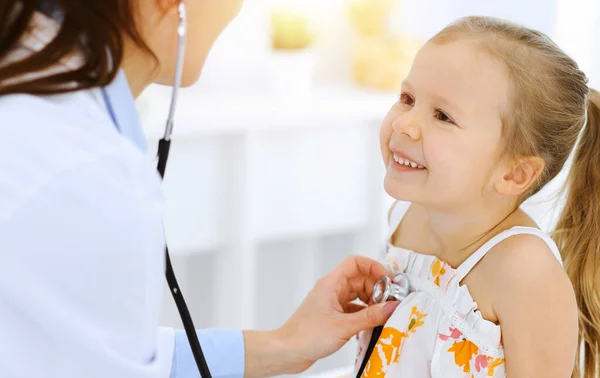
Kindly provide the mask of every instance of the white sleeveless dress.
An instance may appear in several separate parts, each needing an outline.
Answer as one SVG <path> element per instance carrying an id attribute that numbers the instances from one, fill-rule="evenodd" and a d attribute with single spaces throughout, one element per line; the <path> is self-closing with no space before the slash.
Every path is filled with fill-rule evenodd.
<path id="1" fill-rule="evenodd" d="M 491 249 L 506 238 L 520 234 L 531 234 L 543 239 L 557 258 L 561 260 L 557 246 L 549 236 L 540 230 L 528 227 L 514 227 L 498 234 L 473 253 L 462 265 L 455 269 L 436 257 L 393 246 L 391 242 L 391 237 L 411 204 L 399 201 L 392 210 L 384 260 L 391 273 L 405 272 L 410 280 L 411 292 L 401 303 L 385 325 L 378 342 L 362 374 L 363 378 L 379 377 L 398 378 L 455 378 L 506 377 L 500 326 L 483 318 L 466 286 L 458 284 L 486 254 Z M 354 378 L 362 362 L 371 336 L 370 330 L 358 334 L 358 352 L 355 362 Z"/>

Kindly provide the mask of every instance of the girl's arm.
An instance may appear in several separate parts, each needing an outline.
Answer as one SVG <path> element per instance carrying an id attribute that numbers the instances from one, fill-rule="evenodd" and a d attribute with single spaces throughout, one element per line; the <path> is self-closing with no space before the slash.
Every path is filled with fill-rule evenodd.
<path id="1" fill-rule="evenodd" d="M 505 352 L 507 376 L 511 378 L 543 377 L 548 378 L 570 378 L 573 370 L 577 346 L 578 330 L 578 314 L 576 301 L 571 283 L 566 273 L 543 240 L 533 235 L 518 235 L 505 240 L 491 251 L 489 257 L 495 260 L 489 266 L 495 267 L 489 275 L 492 285 L 493 308 L 502 328 L 502 335 Z"/>

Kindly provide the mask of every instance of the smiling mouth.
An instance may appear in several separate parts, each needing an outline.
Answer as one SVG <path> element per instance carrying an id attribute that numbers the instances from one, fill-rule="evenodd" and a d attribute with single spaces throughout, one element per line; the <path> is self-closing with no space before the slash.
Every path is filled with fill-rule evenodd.
<path id="1" fill-rule="evenodd" d="M 393 153 L 392 157 L 394 161 L 400 165 L 419 170 L 423 170 L 426 168 L 422 165 L 412 161 L 405 158 L 400 157 L 394 154 Z"/>

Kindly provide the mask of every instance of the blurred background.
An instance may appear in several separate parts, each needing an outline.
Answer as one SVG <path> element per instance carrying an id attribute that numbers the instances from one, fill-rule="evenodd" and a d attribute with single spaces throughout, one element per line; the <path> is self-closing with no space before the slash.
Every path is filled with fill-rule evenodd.
<path id="1" fill-rule="evenodd" d="M 477 14 L 507 18 L 545 32 L 577 60 L 595 88 L 600 86 L 600 5 L 596 0 L 506 0 L 498 3 L 475 0 L 246 0 L 241 12 L 216 43 L 198 84 L 181 92 L 169 169 L 165 186 L 168 205 L 166 227 L 175 267 L 197 326 L 271 329 L 282 325 L 317 280 L 350 253 L 377 257 L 385 235 L 387 210 L 392 201 L 382 189 L 383 165 L 379 157 L 378 128 L 389 107 L 397 100 L 399 85 L 420 45 L 456 17 Z M 142 94 L 137 103 L 151 147 L 157 145 L 167 113 L 170 90 L 154 85 Z M 556 208 L 553 198 L 564 179 L 564 173 L 548 188 L 524 205 L 544 229 L 551 228 Z M 355 345 L 351 342 L 339 352 L 313 366 L 304 376 L 332 376 L 353 363 Z M 167 290 L 162 324 L 180 327 L 178 314 Z"/>

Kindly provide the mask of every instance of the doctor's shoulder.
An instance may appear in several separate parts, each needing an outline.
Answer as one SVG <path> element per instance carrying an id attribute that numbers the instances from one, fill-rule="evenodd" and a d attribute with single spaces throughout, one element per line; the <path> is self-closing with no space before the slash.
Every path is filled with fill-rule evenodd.
<path id="1" fill-rule="evenodd" d="M 143 153 L 125 139 L 118 131 L 103 107 L 99 104 L 92 89 L 70 93 L 47 96 L 39 96 L 24 94 L 12 94 L 0 96 L 0 168 L 2 175 L 0 182 L 0 221 L 12 209 L 28 197 L 67 175 L 77 177 L 82 183 L 82 188 L 92 184 L 89 180 L 110 180 L 118 188 L 131 190 L 134 195 L 136 190 L 153 191 L 155 196 L 160 196 L 160 179 Z"/>

